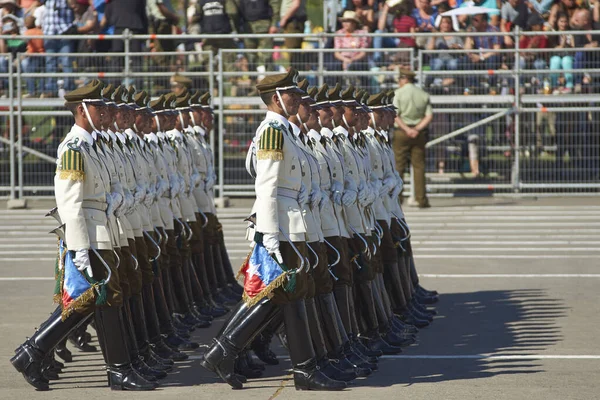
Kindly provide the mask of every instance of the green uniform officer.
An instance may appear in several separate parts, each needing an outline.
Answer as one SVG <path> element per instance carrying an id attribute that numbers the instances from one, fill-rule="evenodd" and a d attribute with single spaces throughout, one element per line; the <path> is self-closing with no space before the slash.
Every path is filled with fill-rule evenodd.
<path id="1" fill-rule="evenodd" d="M 431 207 L 426 195 L 425 180 L 425 146 L 428 139 L 428 127 L 432 120 L 433 114 L 429 94 L 413 84 L 415 73 L 409 70 L 401 69 L 399 79 L 400 88 L 395 91 L 394 105 L 397 109 L 396 124 L 400 129 L 393 143 L 398 171 L 402 174 L 405 170 L 410 159 L 414 172 L 414 183 L 415 197 L 419 207 L 424 208 Z"/>

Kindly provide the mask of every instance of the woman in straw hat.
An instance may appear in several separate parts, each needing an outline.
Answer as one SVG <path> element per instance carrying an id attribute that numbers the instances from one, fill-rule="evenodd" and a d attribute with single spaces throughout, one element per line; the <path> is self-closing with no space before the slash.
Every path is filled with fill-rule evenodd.
<path id="1" fill-rule="evenodd" d="M 363 30 L 359 30 L 360 22 L 354 11 L 345 11 L 340 20 L 342 24 L 342 29 L 338 30 L 336 33 L 345 35 L 335 37 L 334 42 L 334 48 L 338 50 L 334 53 L 334 57 L 341 63 L 341 69 L 344 71 L 366 71 L 368 68 L 367 52 L 360 50 L 370 47 L 369 39 L 363 35 L 367 31 Z M 361 86 L 368 87 L 368 80 L 361 76 Z"/>

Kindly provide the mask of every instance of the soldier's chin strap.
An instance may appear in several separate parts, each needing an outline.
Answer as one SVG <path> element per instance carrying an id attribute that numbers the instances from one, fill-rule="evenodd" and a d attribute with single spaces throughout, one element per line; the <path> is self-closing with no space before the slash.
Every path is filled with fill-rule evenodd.
<path id="1" fill-rule="evenodd" d="M 375 119 L 374 113 L 370 113 L 370 117 L 373 125 L 373 128 L 377 130 L 377 125 Z"/>
<path id="2" fill-rule="evenodd" d="M 286 108 L 281 95 L 279 91 L 280 90 L 276 90 L 276 94 L 281 104 L 282 109 L 286 118 L 290 118 L 288 117 L 290 116 Z"/>
<path id="3" fill-rule="evenodd" d="M 114 126 L 116 130 L 116 131 L 120 131 L 120 129 L 116 121 L 114 122 Z M 134 125 L 135 127 L 135 124 Z"/>
<path id="4" fill-rule="evenodd" d="M 86 102 L 82 102 L 83 109 L 87 119 L 92 129 L 92 131 L 96 131 L 97 129 L 92 121 L 92 120 L 87 107 Z"/>
<path id="5" fill-rule="evenodd" d="M 179 110 L 178 114 L 182 129 L 183 130 L 185 130 L 186 126 L 184 125 L 186 125 L 184 121 L 182 112 L 180 111 Z"/>
<path id="6" fill-rule="evenodd" d="M 190 118 L 192 123 L 192 124 L 190 125 L 195 126 L 197 125 L 192 111 L 189 111 Z"/>
<path id="7" fill-rule="evenodd" d="M 305 131 L 308 132 L 310 130 L 306 124 L 302 119 L 299 114 L 298 112 L 296 115 L 296 116 L 298 119 L 301 126 L 304 127 Z"/>
<path id="8" fill-rule="evenodd" d="M 320 116 L 319 115 L 318 120 L 320 128 L 324 128 L 323 124 L 322 124 Z"/>
<path id="9" fill-rule="evenodd" d="M 157 128 L 157 132 L 160 132 L 161 130 L 161 128 L 158 116 L 156 114 L 154 117 L 156 122 Z"/>
<path id="10" fill-rule="evenodd" d="M 348 131 L 349 133 L 350 131 L 352 128 L 351 129 L 350 125 L 347 121 L 345 117 L 345 115 L 343 115 L 342 118 L 342 120 Z"/>

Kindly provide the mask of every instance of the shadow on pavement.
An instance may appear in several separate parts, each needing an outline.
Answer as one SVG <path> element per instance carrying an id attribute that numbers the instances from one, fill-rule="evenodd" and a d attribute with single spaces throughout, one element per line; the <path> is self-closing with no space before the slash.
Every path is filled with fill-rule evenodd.
<path id="1" fill-rule="evenodd" d="M 556 320 L 565 316 L 568 309 L 561 300 L 549 298 L 543 289 L 525 290 L 504 290 L 446 294 L 441 294 L 437 309 L 439 314 L 432 325 L 419 333 L 419 345 L 408 348 L 398 357 L 385 358 L 380 361 L 380 369 L 369 378 L 355 381 L 351 387 L 369 386 L 383 387 L 399 384 L 407 385 L 455 380 L 486 378 L 499 375 L 522 374 L 532 374 L 542 372 L 540 360 L 529 360 L 518 357 L 540 354 L 563 339 Z M 72 385 L 95 387 L 103 375 L 100 353 L 85 354 L 74 352 L 74 361 L 57 382 L 53 385 L 55 389 L 64 389 Z M 203 369 L 198 362 L 202 352 L 190 352 L 191 360 L 181 363 L 162 383 L 162 388 L 213 384 L 226 385 L 215 375 Z M 283 379 L 288 379 L 289 361 L 281 361 L 280 365 L 267 368 L 262 378 L 245 385 L 249 389 L 280 387 Z M 212 329 L 195 331 L 195 340 L 208 343 L 223 321 L 218 321 Z M 273 347 L 276 352 L 285 355 L 285 351 L 278 350 L 278 342 L 274 340 Z M 84 372 L 80 367 L 91 368 Z M 293 385 L 291 379 L 285 386 Z"/>

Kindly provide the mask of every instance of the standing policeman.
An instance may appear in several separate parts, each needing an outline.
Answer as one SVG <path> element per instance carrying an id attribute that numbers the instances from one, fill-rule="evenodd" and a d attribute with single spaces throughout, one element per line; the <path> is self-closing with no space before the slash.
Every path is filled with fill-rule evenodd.
<path id="1" fill-rule="evenodd" d="M 400 69 L 399 82 L 400 88 L 395 91 L 394 104 L 398 109 L 395 121 L 400 130 L 398 134 L 393 141 L 397 167 L 400 174 L 404 174 L 409 158 L 414 171 L 414 186 L 416 202 L 419 208 L 426 208 L 431 207 L 426 195 L 425 160 L 425 148 L 428 138 L 428 127 L 433 117 L 429 94 L 414 85 L 415 72 L 408 70 Z"/>

